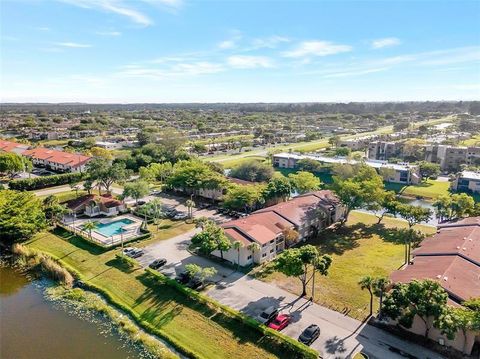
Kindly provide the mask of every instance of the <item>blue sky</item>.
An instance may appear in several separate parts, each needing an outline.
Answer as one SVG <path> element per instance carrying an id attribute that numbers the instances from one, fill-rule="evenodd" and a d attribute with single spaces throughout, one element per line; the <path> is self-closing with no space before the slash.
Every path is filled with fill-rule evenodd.
<path id="1" fill-rule="evenodd" d="M 309 1 L 280 1 L 126 0 L 1 0 L 1 100 L 6 101 L 151 102 L 271 102 L 338 101 L 466 100 L 480 99 L 480 1 Z"/>

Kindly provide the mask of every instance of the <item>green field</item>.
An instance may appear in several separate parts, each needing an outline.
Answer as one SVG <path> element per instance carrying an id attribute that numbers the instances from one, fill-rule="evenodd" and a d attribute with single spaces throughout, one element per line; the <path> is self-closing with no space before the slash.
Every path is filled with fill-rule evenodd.
<path id="1" fill-rule="evenodd" d="M 329 230 L 322 232 L 318 238 L 307 242 L 318 247 L 321 253 L 332 255 L 333 261 L 327 277 L 317 277 L 315 284 L 315 302 L 358 319 L 364 319 L 369 313 L 369 295 L 367 291 L 362 291 L 357 283 L 364 276 L 387 276 L 402 265 L 404 261 L 404 245 L 398 242 L 396 235 L 396 228 L 407 228 L 407 221 L 391 218 L 384 218 L 382 224 L 376 225 L 377 217 L 362 212 L 352 211 L 346 227 L 337 231 Z M 274 282 L 281 287 L 296 294 L 301 294 L 301 285 L 299 279 L 287 277 L 282 274 L 270 271 L 268 266 L 258 274 L 261 279 L 270 282 Z M 433 233 L 436 229 L 431 226 L 420 225 L 415 228 L 425 233 Z M 377 301 L 374 308 L 378 307 Z M 310 296 L 310 289 L 307 295 Z"/>
<path id="2" fill-rule="evenodd" d="M 416 185 L 412 185 L 406 186 L 401 184 L 393 183 L 386 183 L 385 186 L 387 190 L 392 190 L 396 192 L 401 195 L 411 197 L 420 197 L 433 200 L 442 195 L 446 195 L 450 193 L 450 182 L 434 180 L 430 179 L 426 181 Z"/>
<path id="3" fill-rule="evenodd" d="M 138 320 L 154 326 L 162 336 L 191 352 L 194 356 L 207 359 L 240 358 L 278 358 L 286 356 L 278 348 L 255 331 L 203 304 L 193 301 L 170 286 L 160 282 L 140 268 L 129 269 L 123 266 L 114 256 L 120 250 L 103 251 L 66 232 L 57 232 L 56 234 L 44 233 L 38 235 L 27 243 L 29 247 L 39 250 L 59 259 L 62 263 L 81 274 L 82 279 L 100 288 L 109 295 L 114 302 L 133 311 Z"/>
<path id="4" fill-rule="evenodd" d="M 77 198 L 77 192 L 73 190 L 69 190 L 65 191 L 52 194 L 59 199 L 57 200 L 61 203 Z M 87 194 L 87 191 L 82 190 L 78 190 L 78 197 Z M 49 196 L 50 195 L 40 195 L 42 196 L 37 196 L 41 199 L 43 199 Z"/>

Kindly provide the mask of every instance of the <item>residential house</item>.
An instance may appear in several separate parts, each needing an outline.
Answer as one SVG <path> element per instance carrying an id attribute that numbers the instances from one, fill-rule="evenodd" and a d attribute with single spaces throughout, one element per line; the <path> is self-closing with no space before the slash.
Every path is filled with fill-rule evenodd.
<path id="1" fill-rule="evenodd" d="M 228 238 L 233 242 L 239 241 L 242 245 L 239 251 L 233 248 L 223 253 L 224 259 L 233 263 L 239 263 L 242 267 L 255 263 L 261 263 L 274 259 L 278 253 L 295 244 L 306 240 L 328 226 L 341 220 L 344 215 L 344 208 L 339 201 L 331 191 L 323 190 L 298 196 L 290 200 L 254 212 L 247 217 L 227 222 L 222 225 Z M 298 232 L 298 238 L 292 243 L 285 243 L 285 233 L 288 229 Z M 251 243 L 257 243 L 261 250 L 256 251 L 252 249 Z M 220 251 L 214 251 L 212 255 L 221 256 Z"/>
<path id="2" fill-rule="evenodd" d="M 67 208 L 73 213 L 77 215 L 85 215 L 89 217 L 102 216 L 115 216 L 126 211 L 126 206 L 122 201 L 118 200 L 107 194 L 100 196 L 92 194 L 88 194 L 72 200 L 67 202 Z"/>
<path id="3" fill-rule="evenodd" d="M 86 164 L 93 158 L 80 154 L 70 153 L 46 148 L 40 147 L 27 150 L 22 153 L 25 156 L 30 158 L 34 166 L 40 167 L 44 167 L 51 170 L 59 172 L 84 172 L 86 169 Z"/>
<path id="4" fill-rule="evenodd" d="M 413 251 L 413 262 L 403 269 L 392 273 L 391 278 L 393 282 L 408 282 L 414 279 L 430 279 L 438 282 L 449 295 L 449 305 L 460 306 L 464 301 L 475 298 L 480 298 L 480 217 L 473 217 L 439 225 L 436 234 L 422 241 L 421 245 Z M 466 338 L 460 331 L 453 340 L 449 340 L 435 328 L 428 333 L 431 339 L 452 347 L 460 351 L 465 350 L 469 355 L 475 342 L 480 343 L 480 334 L 472 331 L 468 332 Z M 425 325 L 419 318 L 415 318 L 411 331 L 417 334 L 423 334 L 425 330 Z"/>

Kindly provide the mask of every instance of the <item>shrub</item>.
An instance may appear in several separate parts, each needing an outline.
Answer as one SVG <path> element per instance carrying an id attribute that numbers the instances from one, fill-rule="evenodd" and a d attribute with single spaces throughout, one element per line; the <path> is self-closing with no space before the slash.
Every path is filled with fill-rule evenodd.
<path id="1" fill-rule="evenodd" d="M 52 279 L 59 282 L 68 287 L 70 287 L 73 285 L 74 279 L 72 275 L 64 268 L 59 264 L 52 259 L 48 257 L 41 257 L 40 264 L 42 271 L 46 274 Z"/>
<path id="2" fill-rule="evenodd" d="M 86 178 L 86 173 L 65 173 L 63 174 L 22 179 L 16 179 L 9 182 L 9 188 L 14 190 L 27 191 L 45 188 L 48 187 L 68 184 L 78 182 Z"/>

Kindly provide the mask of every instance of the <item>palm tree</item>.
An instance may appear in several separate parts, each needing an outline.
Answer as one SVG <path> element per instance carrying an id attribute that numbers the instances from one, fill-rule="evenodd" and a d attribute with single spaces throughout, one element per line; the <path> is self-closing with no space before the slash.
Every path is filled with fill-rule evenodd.
<path id="1" fill-rule="evenodd" d="M 390 280 L 389 279 L 384 277 L 379 277 L 381 278 L 376 278 L 373 284 L 373 291 L 376 296 L 379 297 L 379 313 L 378 317 L 381 319 L 382 315 L 383 297 L 384 294 L 387 290 L 390 284 Z"/>
<path id="2" fill-rule="evenodd" d="M 237 260 L 237 270 L 239 266 L 240 256 L 240 250 L 243 246 L 243 243 L 239 241 L 235 241 L 233 244 L 233 248 L 237 250 L 237 255 L 238 253 Z"/>
<path id="3" fill-rule="evenodd" d="M 249 244 L 247 248 L 252 252 L 252 260 L 254 263 L 254 258 L 255 252 L 256 252 L 261 250 L 261 246 L 257 243 L 255 242 L 251 242 L 253 243 Z"/>
<path id="4" fill-rule="evenodd" d="M 82 227 L 85 230 L 89 232 L 89 235 L 91 241 L 92 239 L 92 231 L 98 227 L 98 222 L 89 220 L 90 221 L 85 222 Z"/>
<path id="5" fill-rule="evenodd" d="M 156 198 L 149 202 L 150 208 L 151 211 L 154 218 L 154 223 L 158 224 L 157 225 L 157 230 L 158 232 L 159 228 L 161 221 L 158 220 L 160 219 L 165 215 L 162 209 L 162 203 L 160 199 Z"/>
<path id="6" fill-rule="evenodd" d="M 370 276 L 364 276 L 358 283 L 360 286 L 362 290 L 367 289 L 370 295 L 370 311 L 369 316 L 372 316 L 373 312 L 373 292 L 374 280 L 375 279 Z"/>
<path id="7" fill-rule="evenodd" d="M 195 207 L 195 202 L 192 200 L 190 199 L 186 201 L 185 204 L 187 206 L 188 210 L 188 214 L 191 219 L 193 216 L 193 207 Z"/>
<path id="8" fill-rule="evenodd" d="M 70 183 L 69 185 L 72 191 L 75 191 L 76 195 L 76 198 L 78 198 L 78 192 L 80 188 L 79 183 L 77 182 L 73 182 L 75 183 Z"/>

